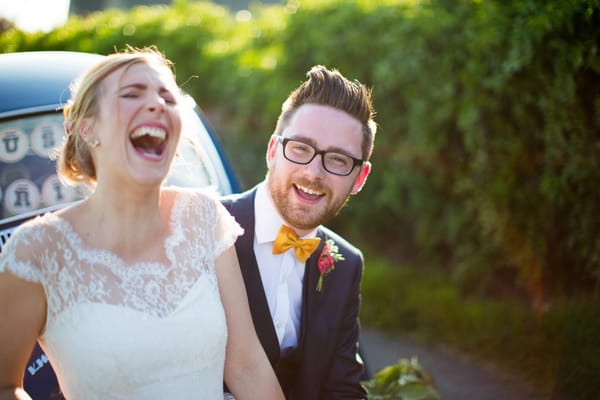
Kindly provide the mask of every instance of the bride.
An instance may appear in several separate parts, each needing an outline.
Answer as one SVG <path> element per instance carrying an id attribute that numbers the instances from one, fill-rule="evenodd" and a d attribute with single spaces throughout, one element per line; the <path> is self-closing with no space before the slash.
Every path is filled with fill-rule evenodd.
<path id="1" fill-rule="evenodd" d="M 181 130 L 180 95 L 169 61 L 153 48 L 121 52 L 106 57 L 87 72 L 73 89 L 73 95 L 64 112 L 67 137 L 58 162 L 59 174 L 64 181 L 89 183 L 93 190 L 91 196 L 76 205 L 39 217 L 18 227 L 0 255 L 0 399 L 29 399 L 22 387 L 23 372 L 30 352 L 38 339 L 51 362 L 66 399 L 223 399 L 223 382 L 237 399 L 284 399 L 280 387 L 254 331 L 233 242 L 243 231 L 215 198 L 201 191 L 160 188 L 174 158 Z"/>

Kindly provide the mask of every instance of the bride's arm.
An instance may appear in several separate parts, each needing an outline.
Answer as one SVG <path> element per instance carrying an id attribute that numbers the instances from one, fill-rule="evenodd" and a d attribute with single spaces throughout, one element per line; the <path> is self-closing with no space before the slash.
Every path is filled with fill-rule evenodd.
<path id="1" fill-rule="evenodd" d="M 7 272 L 0 273 L 0 320 L 2 324 L 0 331 L 0 400 L 9 399 L 31 399 L 22 388 L 22 382 L 25 366 L 44 323 L 46 302 L 43 287 L 39 284 L 25 281 Z"/>
<path id="2" fill-rule="evenodd" d="M 236 254 L 235 248 L 232 246 L 217 258 L 216 264 L 219 287 L 227 321 L 228 337 L 225 363 L 224 378 L 226 384 L 237 400 L 252 399 L 284 399 L 280 386 L 266 355 L 257 337 L 250 313 L 246 292 Z"/>
<path id="3" fill-rule="evenodd" d="M 15 388 L 11 389 L 0 389 L 0 399 L 3 400 L 31 400 L 31 398 L 22 388 L 18 388 L 14 389 Z"/>

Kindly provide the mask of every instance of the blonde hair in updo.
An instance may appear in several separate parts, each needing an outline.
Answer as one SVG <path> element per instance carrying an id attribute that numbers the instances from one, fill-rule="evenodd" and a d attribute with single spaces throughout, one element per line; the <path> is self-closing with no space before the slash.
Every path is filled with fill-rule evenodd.
<path id="1" fill-rule="evenodd" d="M 82 183 L 94 186 L 96 182 L 96 167 L 90 151 L 89 145 L 82 137 L 80 133 L 81 125 L 84 119 L 97 116 L 99 111 L 99 101 L 102 95 L 102 81 L 110 74 L 118 69 L 140 63 L 152 64 L 166 66 L 173 74 L 173 64 L 153 46 L 140 49 L 128 47 L 125 51 L 108 55 L 86 72 L 70 86 L 71 98 L 64 107 L 63 112 L 65 122 L 66 140 L 63 145 L 58 156 L 57 167 L 58 176 L 63 182 L 74 185 Z"/>

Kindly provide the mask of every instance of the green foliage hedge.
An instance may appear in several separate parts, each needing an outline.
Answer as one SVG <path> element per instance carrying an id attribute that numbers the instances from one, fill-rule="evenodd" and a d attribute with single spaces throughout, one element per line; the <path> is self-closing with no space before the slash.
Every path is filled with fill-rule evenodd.
<path id="1" fill-rule="evenodd" d="M 82 18 L 72 17 L 65 26 L 48 33 L 27 34 L 13 29 L 0 34 L 0 52 L 55 49 L 109 53 L 128 44 L 136 46 L 155 44 L 175 62 L 179 79 L 211 116 L 243 182 L 247 188 L 263 177 L 265 144 L 274 126 L 281 102 L 314 63 L 339 68 L 343 73 L 372 87 L 380 126 L 373 161 L 374 169 L 367 185 L 334 224 L 398 259 L 414 259 L 447 268 L 465 292 L 501 293 L 516 286 L 540 309 L 549 295 L 553 297 L 579 290 L 600 292 L 600 135 L 600 54 L 600 7 L 597 0 L 316 0 L 290 1 L 284 6 L 254 6 L 251 20 L 210 3 L 179 1 L 168 7 L 138 7 L 129 12 L 109 10 Z"/>

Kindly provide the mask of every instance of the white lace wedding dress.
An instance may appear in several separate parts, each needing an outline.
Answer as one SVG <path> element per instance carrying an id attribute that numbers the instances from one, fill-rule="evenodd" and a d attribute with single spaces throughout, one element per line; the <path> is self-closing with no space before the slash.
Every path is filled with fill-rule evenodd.
<path id="1" fill-rule="evenodd" d="M 80 237 L 66 220 L 51 213 L 20 226 L 8 242 L 0 257 L 0 272 L 6 270 L 23 279 L 42 283 L 47 300 L 47 321 L 39 341 L 56 373 L 66 399 L 188 399 L 223 400 L 223 369 L 227 334 L 225 318 L 214 269 L 214 259 L 235 241 L 242 229 L 213 197 L 199 192 L 183 191 L 176 195 L 170 219 L 171 234 L 164 244 L 169 264 L 150 262 L 128 264 L 111 252 L 95 248 Z"/>

